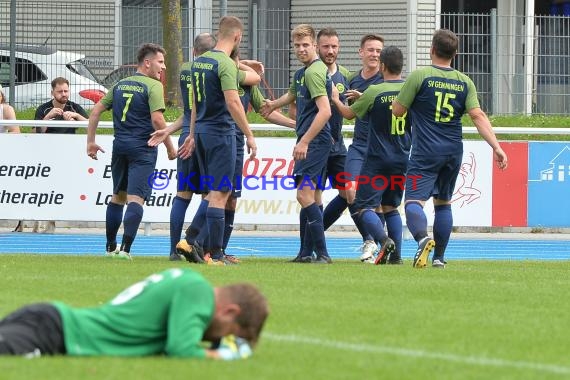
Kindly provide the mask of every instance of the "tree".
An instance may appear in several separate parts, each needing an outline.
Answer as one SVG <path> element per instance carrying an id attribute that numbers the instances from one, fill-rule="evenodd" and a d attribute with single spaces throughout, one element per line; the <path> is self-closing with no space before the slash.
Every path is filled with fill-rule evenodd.
<path id="1" fill-rule="evenodd" d="M 180 0 L 162 0 L 163 32 L 163 45 L 167 53 L 165 58 L 167 70 L 166 71 L 166 89 L 165 87 L 167 105 L 181 106 L 179 83 L 179 76 L 180 68 L 183 59 L 182 54 L 182 37 L 181 30 L 182 26 L 181 17 L 181 9 Z"/>

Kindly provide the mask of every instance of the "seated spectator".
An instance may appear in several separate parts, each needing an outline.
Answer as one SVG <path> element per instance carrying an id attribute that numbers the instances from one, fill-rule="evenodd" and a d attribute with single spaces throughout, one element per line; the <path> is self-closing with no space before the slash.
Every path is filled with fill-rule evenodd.
<path id="1" fill-rule="evenodd" d="M 1 84 L 0 87 L 0 120 L 16 120 L 16 115 L 13 107 L 5 103 L 6 98 L 3 91 Z M 12 126 L 0 125 L 0 133 L 8 132 L 13 133 L 20 133 L 20 130 L 18 126 Z"/>
<path id="2" fill-rule="evenodd" d="M 16 116 L 13 107 L 5 103 L 6 98 L 3 92 L 2 86 L 0 84 L 0 120 L 15 120 Z M 12 126 L 0 125 L 0 133 L 6 133 L 4 132 L 15 133 L 20 133 L 20 130 L 18 126 Z M 23 222 L 24 221 L 20 220 L 14 231 L 18 232 L 22 232 L 23 228 Z"/>
<path id="3" fill-rule="evenodd" d="M 62 77 L 57 77 L 51 83 L 52 90 L 51 93 L 53 99 L 39 106 L 36 111 L 35 116 L 35 120 L 53 120 L 84 121 L 88 119 L 88 114 L 80 105 L 69 100 L 69 81 Z M 77 127 L 62 128 L 60 127 L 36 127 L 36 132 L 43 133 L 59 133 L 74 134 Z"/>
<path id="4" fill-rule="evenodd" d="M 36 111 L 35 120 L 51 120 L 84 121 L 88 119 L 88 114 L 80 105 L 69 100 L 69 82 L 66 78 L 58 77 L 51 82 L 52 89 L 51 94 L 53 99 L 39 106 Z M 61 128 L 63 127 L 36 127 L 35 130 L 38 133 L 45 133 L 74 134 L 77 127 Z M 55 221 L 46 221 L 45 223 L 37 222 L 34 225 L 33 232 L 52 233 L 55 231 Z"/>

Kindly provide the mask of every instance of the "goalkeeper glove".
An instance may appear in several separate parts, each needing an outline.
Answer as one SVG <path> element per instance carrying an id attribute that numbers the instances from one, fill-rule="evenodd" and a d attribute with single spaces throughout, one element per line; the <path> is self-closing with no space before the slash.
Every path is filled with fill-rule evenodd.
<path id="1" fill-rule="evenodd" d="M 252 352 L 251 348 L 246 340 L 242 338 L 233 336 L 234 335 L 229 335 L 222 338 L 220 342 L 219 348 L 217 350 L 219 357 L 224 360 L 228 360 L 245 359 L 251 356 Z"/>

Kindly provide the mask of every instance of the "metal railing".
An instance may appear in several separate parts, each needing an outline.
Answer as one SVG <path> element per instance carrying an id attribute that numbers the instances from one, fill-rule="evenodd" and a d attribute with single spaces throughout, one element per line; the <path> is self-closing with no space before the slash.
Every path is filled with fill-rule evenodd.
<path id="1" fill-rule="evenodd" d="M 0 120 L 0 126 L 7 125 L 11 126 L 32 127 L 69 128 L 71 126 L 79 128 L 87 128 L 89 121 L 75 121 L 71 122 L 67 121 L 47 120 Z M 570 135 L 570 128 L 557 128 L 535 127 L 493 127 L 494 134 L 514 134 L 537 135 Z M 254 131 L 290 131 L 291 129 L 281 126 L 273 124 L 250 124 L 250 128 Z M 113 122 L 109 121 L 102 121 L 98 124 L 98 128 L 105 129 L 113 129 Z M 478 134 L 477 127 L 463 126 L 463 134 Z M 354 132 L 354 125 L 343 125 L 343 132 Z M 169 126 L 171 123 L 167 123 Z"/>

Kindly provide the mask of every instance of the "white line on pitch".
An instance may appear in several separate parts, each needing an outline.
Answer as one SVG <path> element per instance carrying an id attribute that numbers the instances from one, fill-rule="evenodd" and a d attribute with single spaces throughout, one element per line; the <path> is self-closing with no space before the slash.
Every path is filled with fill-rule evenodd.
<path id="1" fill-rule="evenodd" d="M 384 346 L 365 344 L 360 344 L 306 337 L 302 337 L 294 335 L 284 335 L 269 333 L 263 333 L 264 339 L 282 342 L 300 343 L 357 352 L 380 353 L 384 353 L 407 357 L 435 359 L 482 366 L 507 367 L 521 369 L 528 369 L 543 372 L 559 374 L 570 374 L 570 367 L 556 365 L 507 360 L 473 356 L 463 356 L 459 355 L 418 350 Z"/>

